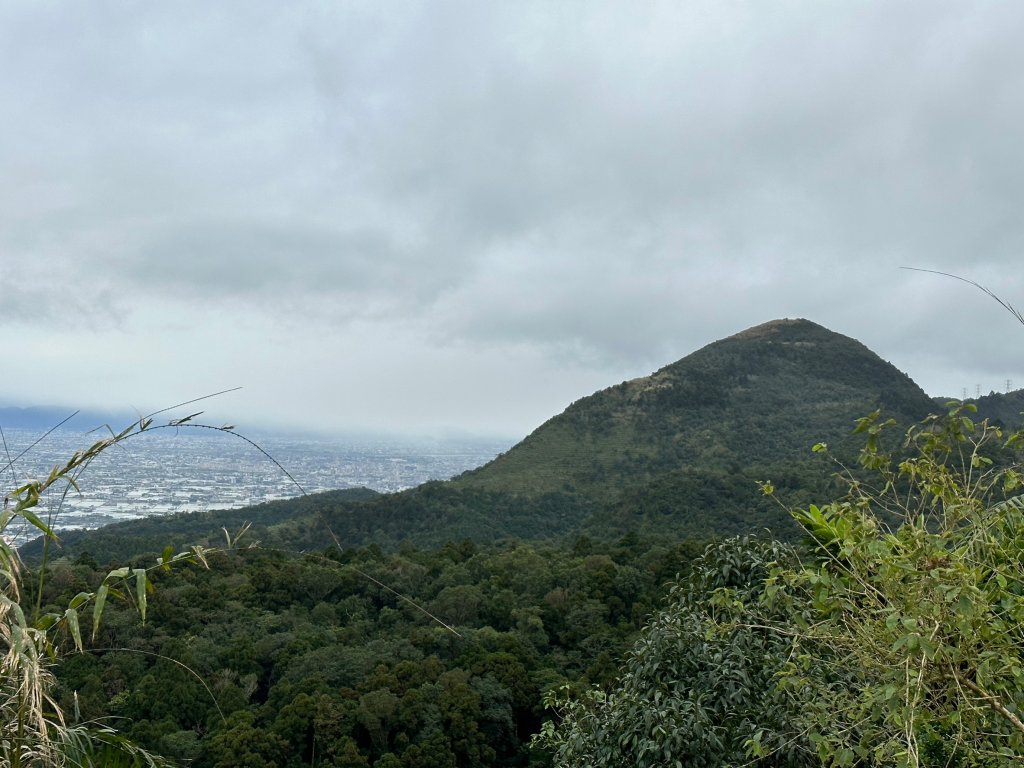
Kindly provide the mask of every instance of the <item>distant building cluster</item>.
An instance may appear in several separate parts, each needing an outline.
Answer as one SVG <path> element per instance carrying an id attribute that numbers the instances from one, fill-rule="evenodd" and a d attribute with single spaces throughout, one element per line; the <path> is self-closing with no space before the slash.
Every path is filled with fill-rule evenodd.
<path id="1" fill-rule="evenodd" d="M 61 489 L 44 499 L 39 512 L 44 518 L 52 517 L 58 529 L 93 528 L 118 521 L 187 511 L 234 508 L 300 495 L 301 491 L 276 465 L 245 442 L 225 434 L 202 437 L 152 433 L 133 440 L 107 452 L 89 466 L 80 483 L 81 493 L 71 489 L 62 497 Z M 429 446 L 382 441 L 356 444 L 312 439 L 269 438 L 259 444 L 281 463 L 307 493 L 351 487 L 366 487 L 383 492 L 399 491 L 433 479 L 445 479 L 487 462 L 508 445 L 480 443 L 437 443 Z M 55 431 L 15 463 L 14 475 L 20 479 L 44 475 L 91 440 L 74 431 Z M 11 456 L 31 446 L 39 433 L 24 430 L 4 430 Z"/>

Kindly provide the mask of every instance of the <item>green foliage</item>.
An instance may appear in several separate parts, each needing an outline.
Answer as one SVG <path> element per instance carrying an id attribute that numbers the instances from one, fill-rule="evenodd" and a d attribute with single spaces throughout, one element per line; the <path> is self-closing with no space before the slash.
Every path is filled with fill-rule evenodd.
<path id="1" fill-rule="evenodd" d="M 582 399 L 491 465 L 455 480 L 384 497 L 364 490 L 323 494 L 254 508 L 146 521 L 66 538 L 63 560 L 47 558 L 51 532 L 32 510 L 48 483 L 75 479 L 78 463 L 19 489 L 11 511 L 47 535 L 25 553 L 40 565 L 28 615 L 20 608 L 13 552 L 7 603 L 0 604 L 0 638 L 24 656 L 20 669 L 38 672 L 33 684 L 49 758 L 74 754 L 82 763 L 149 760 L 125 738 L 196 766 L 339 766 L 638 765 L 720 766 L 889 765 L 1001 766 L 1020 756 L 1020 551 L 1023 504 L 1013 494 L 1021 478 L 1009 463 L 1014 449 L 958 411 L 913 431 L 908 453 L 886 454 L 888 423 L 873 415 L 859 424 L 867 443 L 858 470 L 841 473 L 851 492 L 833 505 L 813 506 L 827 486 L 810 446 L 849 464 L 858 453 L 848 430 L 856 414 L 885 405 L 903 424 L 923 416 L 930 403 L 913 383 L 857 343 L 805 321 L 782 321 L 728 338 L 652 375 Z M 672 544 L 675 535 L 745 532 L 768 527 L 783 537 L 808 532 L 811 550 L 801 563 L 787 545 L 747 538 L 712 545 L 637 639 L 637 631 L 658 605 L 662 583 L 690 567 L 694 544 Z M 93 728 L 90 741 L 59 720 L 71 708 L 87 719 L 115 714 L 126 733 Z M 266 549 L 215 551 L 244 521 Z M 544 694 L 564 720 L 547 726 L 531 753 L 525 740 L 542 727 Z M 71 647 L 81 652 L 62 659 L 56 688 L 45 655 Z M 795 521 L 772 501 L 774 493 L 802 505 Z M 171 570 L 178 560 L 199 561 L 210 570 Z M 81 653 L 88 641 L 124 651 Z M 322 549 L 328 526 L 338 547 Z M 622 673 L 615 663 L 632 646 Z"/>
<path id="2" fill-rule="evenodd" d="M 673 592 L 671 603 L 646 626 L 612 689 L 575 692 L 569 686 L 547 697 L 563 720 L 547 724 L 536 742 L 564 766 L 674 765 L 885 766 L 944 768 L 1008 768 L 1024 761 L 1024 499 L 1017 451 L 1024 438 L 975 421 L 971 409 L 952 404 L 946 415 L 929 417 L 908 432 L 904 449 L 894 455 L 885 451 L 885 435 L 895 424 L 876 413 L 859 421 L 857 431 L 865 441 L 856 470 L 838 464 L 848 493 L 832 503 L 795 510 L 792 514 L 807 535 L 804 550 L 789 550 L 778 544 L 734 541 L 711 548 Z M 760 483 L 769 499 L 778 491 L 774 482 Z M 814 451 L 829 454 L 821 443 Z"/>
<path id="3" fill-rule="evenodd" d="M 41 532 L 48 542 L 56 538 L 51 526 L 36 514 L 36 509 L 46 493 L 66 493 L 77 488 L 77 482 L 93 460 L 111 447 L 154 428 L 151 419 L 142 420 L 73 454 L 63 465 L 55 465 L 46 478 L 24 480 L 6 495 L 0 518 L 0 658 L 0 760 L 6 765 L 18 768 L 24 766 L 157 765 L 162 762 L 111 729 L 93 724 L 69 724 L 61 706 L 51 696 L 55 684 L 51 669 L 53 661 L 63 650 L 62 641 L 69 642 L 80 652 L 84 647 L 80 615 L 83 610 L 91 619 L 93 638 L 98 633 L 107 598 L 112 595 L 130 600 L 144 621 L 149 583 L 147 570 L 122 568 L 101 575 L 97 589 L 85 589 L 67 597 L 61 605 L 43 610 L 41 597 L 45 580 L 41 577 L 36 586 L 38 598 L 33 609 L 26 610 L 21 604 L 24 576 L 19 557 L 8 542 L 15 525 L 26 523 Z M 16 474 L 11 463 L 4 469 Z"/>
<path id="4" fill-rule="evenodd" d="M 1024 389 L 1018 389 L 1011 392 L 1001 393 L 994 392 L 975 398 L 969 398 L 963 402 L 975 406 L 977 418 L 986 420 L 991 424 L 1004 428 L 1015 429 L 1024 426 Z M 934 398 L 936 406 L 941 407 L 952 398 Z"/>
<path id="5" fill-rule="evenodd" d="M 690 577 L 672 587 L 669 605 L 648 624 L 627 657 L 623 672 L 607 694 L 596 687 L 577 696 L 568 685 L 548 696 L 545 704 L 556 709 L 562 718 L 558 725 L 548 722 L 535 744 L 551 752 L 558 767 L 686 766 L 723 768 L 747 763 L 750 742 L 769 755 L 760 764 L 776 766 L 810 766 L 790 702 L 778 687 L 774 678 L 786 665 L 791 646 L 789 639 L 773 631 L 756 612 L 769 570 L 794 561 L 794 552 L 779 543 L 743 538 L 712 545 L 694 565 Z M 712 599 L 720 590 L 728 590 L 729 600 Z"/>
<path id="6" fill-rule="evenodd" d="M 169 764 L 94 715 L 139 713 L 139 696 L 145 698 L 148 683 L 154 702 L 159 704 L 164 722 L 149 729 L 155 740 L 147 747 L 170 751 L 188 759 L 198 754 L 198 734 L 195 730 L 166 728 L 172 712 L 176 718 L 196 710 L 196 701 L 212 693 L 207 685 L 182 663 L 161 653 L 152 653 L 176 671 L 189 673 L 181 685 L 163 687 L 144 677 L 135 691 L 119 689 L 105 708 L 82 707 L 77 689 L 69 697 L 60 695 L 52 670 L 61 659 L 80 660 L 88 640 L 94 643 L 111 630 L 102 623 L 110 615 L 111 599 L 129 608 L 131 620 L 120 623 L 145 629 L 154 572 L 169 573 L 175 564 L 203 564 L 220 551 L 197 545 L 179 553 L 170 545 L 146 567 L 138 564 L 97 571 L 93 558 L 80 557 L 73 566 L 64 561 L 51 564 L 49 554 L 58 539 L 52 527 L 65 494 L 77 490 L 83 474 L 98 456 L 123 442 L 163 428 L 196 427 L 230 433 L 232 428 L 193 424 L 195 414 L 157 425 L 150 416 L 108 436 L 77 452 L 62 465 L 55 465 L 46 478 L 25 480 L 5 496 L 0 519 L 0 650 L 4 654 L 0 664 L 0 763 L 17 768 L 32 766 L 160 766 Z M 19 556 L 10 546 L 10 531 L 20 522 L 40 531 L 38 577 L 28 579 Z M 46 494 L 59 496 L 45 522 L 35 511 Z M 102 690 L 102 681 L 94 674 L 83 681 L 82 692 Z M 13 460 L 3 469 L 18 477 Z M 239 543 L 226 533 L 228 550 Z M 196 725 L 204 716 L 193 715 Z M 85 636 L 82 621 L 91 631 Z M 212 706 L 220 714 L 216 700 Z"/>
<path id="7" fill-rule="evenodd" d="M 647 377 L 626 382 L 577 401 L 495 461 L 458 479 L 456 485 L 501 490 L 527 495 L 566 490 L 567 486 L 587 498 L 626 497 L 665 472 L 713 467 L 718 472 L 805 460 L 808 447 L 821 438 L 837 444 L 849 443 L 849 432 L 855 418 L 879 406 L 907 423 L 921 419 L 931 411 L 931 400 L 912 381 L 859 343 L 804 320 L 771 322 L 712 344 Z"/>
<path id="8" fill-rule="evenodd" d="M 880 450 L 871 438 L 883 427 L 876 415 L 863 421 L 860 428 L 869 438 L 860 462 L 877 470 L 877 481 L 867 485 L 845 472 L 848 496 L 823 507 L 811 506 L 794 514 L 812 539 L 812 557 L 799 568 L 779 568 L 769 581 L 765 602 L 787 608 L 795 644 L 793 657 L 780 676 L 780 683 L 801 702 L 801 723 L 821 760 L 827 765 L 960 766 L 1017 766 L 1024 757 L 1024 517 L 1019 466 L 1011 458 L 1020 438 L 971 419 L 971 411 L 954 405 L 946 415 L 930 418 L 907 434 L 912 454 L 897 462 Z"/>
<path id="9" fill-rule="evenodd" d="M 130 621 L 125 607 L 110 604 L 101 632 L 103 646 L 132 650 L 85 653 L 65 660 L 59 669 L 57 699 L 69 706 L 76 694 L 83 714 L 129 716 L 126 733 L 141 744 L 199 767 L 246 765 L 373 765 L 397 759 L 402 766 L 478 766 L 544 764 L 544 758 L 531 756 L 526 743 L 541 725 L 543 691 L 575 680 L 606 685 L 644 618 L 657 608 L 666 579 L 686 570 L 702 546 L 631 536 L 616 542 L 582 541 L 576 553 L 560 546 L 510 541 L 489 546 L 465 541 L 430 550 L 407 546 L 389 555 L 374 547 L 299 556 L 256 548 L 209 554 L 208 569 L 154 569 L 147 624 Z M 50 564 L 44 603 L 60 604 L 73 591 L 102 577 L 87 565 L 61 561 Z M 161 655 L 185 663 L 207 683 L 207 692 L 193 675 Z M 420 607 L 454 628 L 447 631 Z"/>

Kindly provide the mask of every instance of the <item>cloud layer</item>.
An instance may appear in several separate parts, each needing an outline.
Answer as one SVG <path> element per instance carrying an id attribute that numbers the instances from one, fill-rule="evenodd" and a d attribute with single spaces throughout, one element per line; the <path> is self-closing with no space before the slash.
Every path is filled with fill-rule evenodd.
<path id="1" fill-rule="evenodd" d="M 10 5 L 0 8 L 0 97 L 9 116 L 0 126 L 0 258 L 7 310 L 0 315 L 10 354 L 23 362 L 0 387 L 10 402 L 178 401 L 205 389 L 244 384 L 246 395 L 227 406 L 255 419 L 308 425 L 524 432 L 577 396 L 665 364 L 714 339 L 777 316 L 805 316 L 864 341 L 936 394 L 959 395 L 962 387 L 1000 388 L 1022 368 L 1011 319 L 989 300 L 954 281 L 898 269 L 901 264 L 955 272 L 991 286 L 1012 302 L 1020 293 L 1024 55 L 1017 39 L 1024 8 L 1012 2 L 980 5 L 672 2 L 646 4 L 526 3 L 202 3 L 125 7 L 98 3 Z"/>

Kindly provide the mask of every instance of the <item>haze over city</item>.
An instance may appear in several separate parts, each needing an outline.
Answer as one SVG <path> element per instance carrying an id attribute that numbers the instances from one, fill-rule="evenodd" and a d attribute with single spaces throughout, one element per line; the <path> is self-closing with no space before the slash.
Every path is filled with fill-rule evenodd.
<path id="1" fill-rule="evenodd" d="M 708 3 L 344 3 L 0 4 L 0 102 L 0 277 L 4 286 L 2 406 L 43 404 L 149 411 L 222 389 L 244 387 L 208 405 L 214 419 L 279 428 L 522 435 L 582 395 L 667 364 L 716 339 L 776 317 L 805 317 L 867 344 L 936 396 L 1023 386 L 1021 327 L 995 302 L 967 284 L 900 266 L 948 271 L 990 287 L 1010 303 L 1023 304 L 1021 122 L 1024 106 L 1023 6 L 1018 3 Z"/>

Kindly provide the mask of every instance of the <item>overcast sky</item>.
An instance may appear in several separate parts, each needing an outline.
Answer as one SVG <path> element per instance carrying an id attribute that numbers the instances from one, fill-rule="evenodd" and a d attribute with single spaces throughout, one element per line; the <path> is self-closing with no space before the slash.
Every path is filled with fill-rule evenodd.
<path id="1" fill-rule="evenodd" d="M 149 410 L 229 387 L 245 387 L 208 405 L 211 414 L 240 424 L 422 433 L 442 429 L 516 437 L 597 389 L 650 372 L 720 338 L 776 317 L 804 317 L 861 340 L 937 396 L 1024 386 L 1024 329 L 984 294 L 954 280 L 898 269 L 902 265 L 954 272 L 989 286 L 1011 303 L 1024 304 L 1024 2 L 522 2 L 0 2 L 0 320 L 4 355 L 0 405 L 52 404 Z"/>

